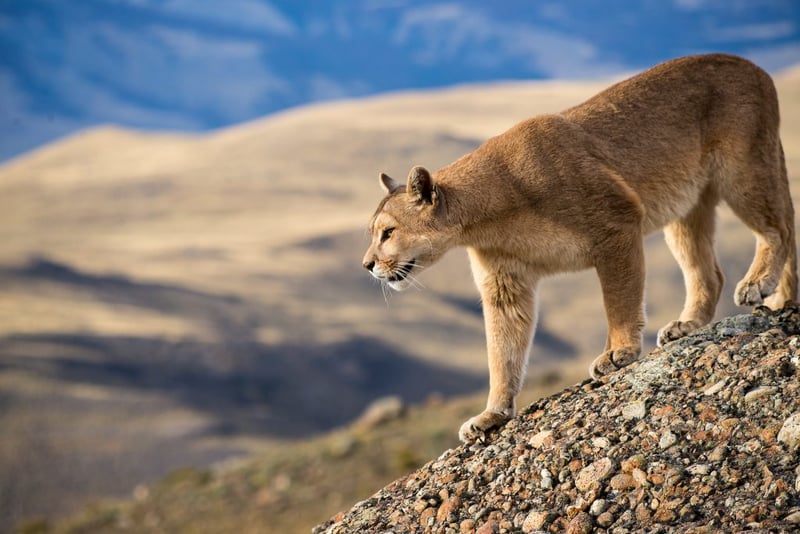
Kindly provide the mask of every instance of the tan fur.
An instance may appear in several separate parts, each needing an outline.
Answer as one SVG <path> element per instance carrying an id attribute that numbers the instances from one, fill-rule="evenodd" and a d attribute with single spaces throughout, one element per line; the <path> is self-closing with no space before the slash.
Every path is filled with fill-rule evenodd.
<path id="1" fill-rule="evenodd" d="M 757 246 L 752 265 L 734 292 L 737 305 L 754 306 L 766 301 L 775 308 L 797 295 L 793 208 L 778 130 L 778 101 L 771 79 L 764 71 L 742 58 L 716 54 L 675 59 L 613 86 L 580 105 L 560 113 L 527 119 L 432 175 L 422 167 L 414 167 L 404 187 L 383 174 L 380 179 L 388 193 L 371 221 L 372 243 L 364 258 L 364 267 L 397 290 L 409 286 L 418 271 L 431 265 L 453 246 L 467 246 L 475 281 L 481 294 L 485 320 L 491 387 L 486 410 L 462 425 L 460 439 L 471 442 L 514 416 L 536 320 L 535 292 L 539 280 L 553 273 L 594 268 L 600 279 L 608 324 L 607 347 L 589 368 L 593 378 L 601 377 L 635 361 L 641 351 L 644 280 L 643 236 L 663 228 L 668 243 L 684 274 L 687 298 L 680 316 L 659 331 L 659 345 L 677 339 L 707 323 L 713 316 L 724 280 L 714 253 L 714 207 L 723 199 L 756 235 Z"/>

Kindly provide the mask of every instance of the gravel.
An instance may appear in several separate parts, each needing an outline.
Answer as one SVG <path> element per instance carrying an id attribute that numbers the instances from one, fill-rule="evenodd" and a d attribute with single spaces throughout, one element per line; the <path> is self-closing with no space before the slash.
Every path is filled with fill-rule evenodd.
<path id="1" fill-rule="evenodd" d="M 776 312 L 760 307 L 751 314 L 730 317 L 658 349 L 622 371 L 598 381 L 589 380 L 530 405 L 504 427 L 489 434 L 485 442 L 453 449 L 312 530 L 316 534 L 428 532 L 442 533 L 569 532 L 800 532 L 800 309 L 794 303 Z"/>

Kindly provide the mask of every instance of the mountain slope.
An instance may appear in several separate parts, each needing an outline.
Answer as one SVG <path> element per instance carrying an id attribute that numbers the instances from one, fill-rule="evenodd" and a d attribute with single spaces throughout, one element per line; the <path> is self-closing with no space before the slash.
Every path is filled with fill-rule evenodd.
<path id="1" fill-rule="evenodd" d="M 157 483 L 138 486 L 129 500 L 97 503 L 58 523 L 30 522 L 27 528 L 56 533 L 131 532 L 308 532 L 313 523 L 353 502 L 365 499 L 316 530 L 327 532 L 478 532 L 555 530 L 581 532 L 591 525 L 601 529 L 626 528 L 630 531 L 683 531 L 708 525 L 711 531 L 734 531 L 741 528 L 791 532 L 800 517 L 799 433 L 784 422 L 800 410 L 797 375 L 800 370 L 800 310 L 793 306 L 775 314 L 758 309 L 755 314 L 731 317 L 642 358 L 641 362 L 599 383 L 583 382 L 558 392 L 555 382 L 575 380 L 584 373 L 534 381 L 535 391 L 527 390 L 521 405 L 548 393 L 557 392 L 530 404 L 517 418 L 482 444 L 458 446 L 455 434 L 459 422 L 481 407 L 482 395 L 445 402 L 434 399 L 375 426 L 357 424 L 274 453 L 220 465 L 208 470 L 178 470 Z M 401 477 L 371 496 L 378 486 Z M 419 468 L 426 459 L 440 457 Z"/>
<path id="2" fill-rule="evenodd" d="M 774 314 L 762 307 L 750 315 L 728 318 L 655 351 L 628 368 L 599 382 L 588 381 L 526 407 L 522 414 L 482 443 L 447 451 L 435 461 L 393 483 L 313 531 L 332 534 L 355 532 L 531 532 L 544 530 L 573 532 L 612 531 L 682 532 L 735 531 L 743 528 L 765 531 L 797 531 L 800 516 L 800 310 L 795 304 Z"/>
<path id="3" fill-rule="evenodd" d="M 62 533 L 123 532 L 206 532 L 216 534 L 230 532 L 254 533 L 307 534 L 312 527 L 351 502 L 365 498 L 383 485 L 434 458 L 447 448 L 456 446 L 458 441 L 453 422 L 465 419 L 485 403 L 485 393 L 452 400 L 434 396 L 422 403 L 397 410 L 392 397 L 376 402 L 356 422 L 338 430 L 308 440 L 288 442 L 270 452 L 219 464 L 207 469 L 181 468 L 152 483 L 138 485 L 125 500 L 103 500 L 86 505 L 77 513 L 57 522 L 33 519 L 22 523 L 23 529 Z M 573 383 L 585 374 L 585 368 L 547 373 L 529 382 L 520 398 L 526 402 L 559 390 L 562 383 Z M 368 416 L 377 410 L 382 417 Z"/>
<path id="4" fill-rule="evenodd" d="M 609 82 L 541 82 L 493 84 L 399 94 L 306 107 L 206 135 L 150 133 L 107 127 L 83 132 L 0 166 L 0 397 L 4 408 L 0 413 L 0 521 L 73 510 L 90 497 L 128 494 L 137 483 L 152 481 L 178 465 L 205 466 L 220 460 L 274 448 L 289 436 L 310 436 L 355 418 L 373 399 L 394 394 L 414 403 L 436 392 L 448 395 L 477 391 L 487 383 L 483 322 L 464 252 L 455 252 L 421 278 L 428 289 L 384 296 L 359 265 L 365 243 L 364 227 L 381 195 L 375 176 L 380 169 L 401 178 L 413 164 L 444 165 L 522 118 L 565 108 L 593 94 Z M 597 277 L 589 272 L 544 281 L 540 295 L 540 322 L 531 357 L 530 377 L 567 365 L 585 370 L 605 342 L 605 322 Z M 683 298 L 681 274 L 658 235 L 647 241 L 648 277 L 646 342 L 652 346 L 656 330 L 679 313 Z M 733 314 L 732 288 L 752 259 L 752 235 L 723 208 L 719 219 L 718 247 L 727 282 L 717 316 Z M 777 78 L 783 117 L 783 139 L 796 202 L 800 147 L 800 80 L 796 71 Z"/>
<path id="5" fill-rule="evenodd" d="M 319 2 L 236 0 L 221 6 L 210 0 L 88 0 L 81 2 L 57 2 L 50 0 L 5 0 L 0 6 L 0 102 L 0 158 L 6 158 L 82 128 L 109 123 L 147 129 L 202 130 L 224 126 L 305 103 L 413 88 L 428 88 L 499 79 L 592 78 L 643 68 L 672 57 L 700 52 L 718 51 L 745 54 L 774 72 L 796 61 L 800 44 L 797 4 L 790 0 L 736 4 L 693 0 L 634 3 L 616 0 L 601 4 L 587 0 L 531 4 L 523 0 L 491 4 L 477 0 L 452 0 L 439 2 L 370 0 Z"/>

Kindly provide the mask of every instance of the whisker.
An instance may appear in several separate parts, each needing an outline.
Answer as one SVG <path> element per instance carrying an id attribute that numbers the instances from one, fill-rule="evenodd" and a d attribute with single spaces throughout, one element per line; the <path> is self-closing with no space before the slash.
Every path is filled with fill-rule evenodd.
<path id="1" fill-rule="evenodd" d="M 384 281 L 382 280 L 380 281 L 381 285 L 382 295 L 383 295 L 385 303 L 388 308 L 389 302 L 389 301 L 387 289 L 387 285 L 389 285 Z"/>
<path id="2" fill-rule="evenodd" d="M 408 275 L 407 278 L 411 283 L 411 286 L 420 291 L 427 289 L 425 285 L 417 278 L 411 275 Z"/>

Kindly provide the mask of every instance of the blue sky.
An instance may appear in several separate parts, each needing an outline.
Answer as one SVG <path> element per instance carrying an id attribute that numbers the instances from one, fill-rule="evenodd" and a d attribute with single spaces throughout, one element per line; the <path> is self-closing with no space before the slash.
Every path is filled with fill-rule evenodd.
<path id="1" fill-rule="evenodd" d="M 309 102 L 366 95 L 388 91 L 507 79 L 594 78 L 637 70 L 672 57 L 702 52 L 721 51 L 745 55 L 773 72 L 800 62 L 800 3 L 796 0 L 591 0 L 553 1 L 509 0 L 497 3 L 480 0 L 425 1 L 415 0 L 79 0 L 0 0 L 0 159 L 7 158 L 79 129 L 109 122 L 137 128 L 199 131 L 229 125 Z"/>

